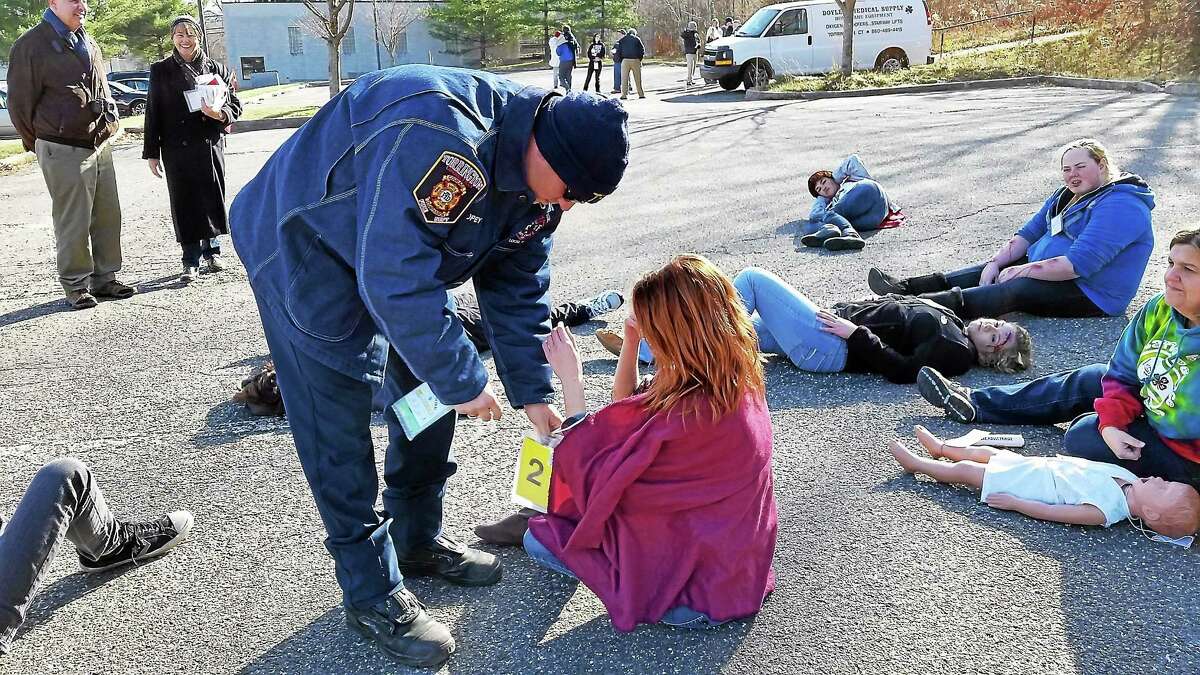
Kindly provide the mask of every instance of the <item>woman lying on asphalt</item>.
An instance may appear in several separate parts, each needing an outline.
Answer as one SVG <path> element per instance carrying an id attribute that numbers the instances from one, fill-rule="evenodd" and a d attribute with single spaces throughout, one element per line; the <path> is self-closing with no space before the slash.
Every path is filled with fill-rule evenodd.
<path id="1" fill-rule="evenodd" d="M 813 173 L 808 180 L 808 188 L 814 199 L 809 218 L 811 231 L 801 238 L 801 243 L 811 247 L 823 247 L 829 250 L 860 250 L 866 245 L 858 232 L 878 229 L 895 210 L 882 186 L 873 180 L 858 155 L 852 154 L 834 171 L 823 170 Z"/>
<path id="2" fill-rule="evenodd" d="M 740 272 L 733 280 L 747 312 L 752 316 L 761 351 L 784 355 L 798 368 L 812 372 L 868 372 L 880 374 L 893 383 L 913 383 L 921 366 L 932 366 L 945 373 L 963 374 L 976 364 L 1009 373 L 1027 369 L 1032 362 L 1030 334 L 1021 326 L 1009 322 L 982 318 L 966 323 L 947 308 L 928 300 L 895 295 L 838 303 L 828 310 L 820 309 L 802 293 L 769 271 L 751 267 Z M 621 353 L 622 339 L 603 329 L 596 335 L 610 352 Z M 654 351 L 643 342 L 639 357 L 648 362 L 654 359 Z"/>
<path id="3" fill-rule="evenodd" d="M 919 425 L 914 431 L 931 458 L 923 458 L 911 452 L 898 440 L 891 442 L 890 451 L 906 472 L 925 474 L 942 483 L 965 484 L 980 490 L 980 501 L 994 508 L 1016 511 L 1030 517 L 1060 523 L 1109 527 L 1125 519 L 1147 535 L 1158 534 L 1171 539 L 1190 538 L 1179 544 L 1187 545 L 1200 527 L 1200 496 L 1194 487 L 1185 483 L 1164 481 L 1160 478 L 1140 478 L 1124 468 L 1113 464 L 1072 457 L 1025 457 L 1007 450 L 983 446 L 960 447 L 949 445 Z M 1148 532 L 1137 520 L 1144 522 Z"/>
<path id="4" fill-rule="evenodd" d="M 550 513 L 535 517 L 527 510 L 474 530 L 485 542 L 522 546 L 538 564 L 580 580 L 603 601 L 617 630 L 630 631 L 640 622 L 699 628 L 757 614 L 774 585 L 772 561 L 778 530 L 771 469 L 772 432 L 760 359 L 750 318 L 741 306 L 730 280 L 702 256 L 681 256 L 640 280 L 632 290 L 633 318 L 625 322 L 628 348 L 620 357 L 613 386 L 613 403 L 591 414 L 586 413 L 581 362 L 571 333 L 558 325 L 544 343 L 547 359 L 561 382 L 567 415 L 562 441 L 554 450 L 550 480 Z M 660 355 L 657 375 L 639 389 L 636 345 L 643 336 Z M 691 320 L 698 313 L 713 319 L 697 324 Z"/>
<path id="5" fill-rule="evenodd" d="M 1064 450 L 1070 455 L 1119 464 L 1140 476 L 1156 476 L 1200 487 L 1200 416 L 1197 412 L 1200 388 L 1196 373 L 1200 354 L 1200 230 L 1180 231 L 1172 240 L 1164 282 L 1165 292 L 1152 298 L 1127 326 L 1107 367 L 1099 364 L 1017 385 L 970 390 L 950 382 L 938 372 L 927 369 L 920 374 L 918 386 L 923 396 L 958 420 L 1006 423 L 1044 423 L 1069 422 L 1082 413 L 1064 436 Z"/>
<path id="6" fill-rule="evenodd" d="M 873 267 L 868 274 L 868 285 L 877 294 L 921 295 L 950 308 L 963 317 L 996 316 L 1015 311 L 1054 317 L 1120 316 L 1136 294 L 1154 244 L 1150 213 L 1155 204 L 1153 192 L 1139 176 L 1120 173 L 1110 153 L 1095 139 L 1080 139 L 1068 145 L 1059 153 L 1064 185 L 1048 198 L 1041 209 L 988 262 L 952 272 L 923 275 L 900 280 Z"/>

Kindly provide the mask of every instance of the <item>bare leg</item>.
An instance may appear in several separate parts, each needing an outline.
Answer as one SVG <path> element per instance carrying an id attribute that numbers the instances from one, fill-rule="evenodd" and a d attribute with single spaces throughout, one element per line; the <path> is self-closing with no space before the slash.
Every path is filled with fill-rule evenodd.
<path id="1" fill-rule="evenodd" d="M 930 476 L 939 482 L 946 483 L 964 484 L 977 488 L 981 488 L 986 468 L 985 464 L 967 460 L 948 463 L 916 456 L 899 440 L 895 440 L 889 445 L 889 449 L 899 464 L 909 473 L 920 473 Z"/>
<path id="2" fill-rule="evenodd" d="M 972 446 L 966 447 L 947 445 L 944 440 L 931 433 L 924 426 L 917 425 L 914 430 L 915 435 L 920 443 L 934 459 L 945 458 L 955 461 L 969 460 L 975 462 L 985 464 L 999 451 L 995 448 L 988 446 Z"/>

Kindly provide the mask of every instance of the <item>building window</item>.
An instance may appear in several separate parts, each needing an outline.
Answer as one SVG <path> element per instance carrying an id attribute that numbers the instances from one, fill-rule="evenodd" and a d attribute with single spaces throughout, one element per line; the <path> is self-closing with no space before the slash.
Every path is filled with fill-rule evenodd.
<path id="1" fill-rule="evenodd" d="M 239 58 L 242 71 L 242 78 L 249 80 L 252 74 L 265 72 L 265 57 L 244 57 Z"/>
<path id="2" fill-rule="evenodd" d="M 303 38 L 300 27 L 288 27 L 290 53 L 293 55 L 299 55 L 304 53 Z"/>
<path id="3" fill-rule="evenodd" d="M 341 42 L 341 53 L 344 55 L 353 55 L 355 52 L 355 43 L 354 28 L 349 28 L 346 32 Z"/>

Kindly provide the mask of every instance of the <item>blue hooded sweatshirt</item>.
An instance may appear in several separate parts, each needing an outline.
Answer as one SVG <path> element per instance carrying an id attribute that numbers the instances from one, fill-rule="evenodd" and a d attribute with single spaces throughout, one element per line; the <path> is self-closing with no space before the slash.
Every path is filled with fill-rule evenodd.
<path id="1" fill-rule="evenodd" d="M 1055 192 L 1017 234 L 1030 243 L 1028 258 L 1031 263 L 1064 255 L 1070 261 L 1078 277 L 1075 281 L 1086 296 L 1102 311 L 1114 316 L 1123 314 L 1137 292 L 1154 245 L 1151 215 L 1155 202 L 1153 191 L 1139 176 L 1124 174 L 1115 180 L 1083 196 L 1074 204 L 1066 208 L 1073 195 L 1064 186 Z M 1053 228 L 1052 224 L 1061 215 L 1062 228 Z"/>

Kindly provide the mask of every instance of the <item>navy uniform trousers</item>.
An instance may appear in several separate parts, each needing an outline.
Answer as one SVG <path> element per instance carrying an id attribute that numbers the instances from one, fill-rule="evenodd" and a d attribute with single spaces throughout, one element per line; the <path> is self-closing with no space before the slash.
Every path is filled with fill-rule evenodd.
<path id="1" fill-rule="evenodd" d="M 360 608 L 370 607 L 403 588 L 403 577 L 396 566 L 397 556 L 431 542 L 442 531 L 442 502 L 446 481 L 458 468 L 450 453 L 457 415 L 450 412 L 409 442 L 390 404 L 384 412 L 390 438 L 384 459 L 383 513 L 375 510 L 379 487 L 371 429 L 373 386 L 326 366 L 295 346 L 276 324 L 276 317 L 259 299 L 259 311 L 300 462 L 327 532 L 326 547 L 335 561 L 335 573 L 347 605 Z M 389 351 L 384 389 L 389 404 L 421 384 L 395 352 Z"/>

